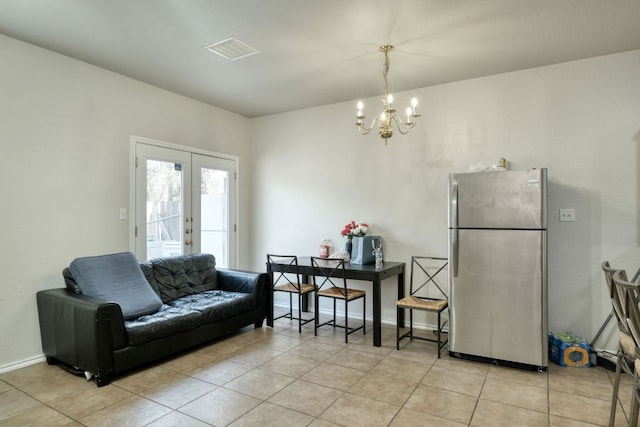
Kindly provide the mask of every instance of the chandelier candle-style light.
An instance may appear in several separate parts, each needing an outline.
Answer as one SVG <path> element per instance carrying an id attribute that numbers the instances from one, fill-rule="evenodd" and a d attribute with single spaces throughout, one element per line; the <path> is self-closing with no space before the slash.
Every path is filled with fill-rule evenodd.
<path id="1" fill-rule="evenodd" d="M 406 109 L 406 122 L 404 122 L 393 107 L 393 95 L 389 94 L 388 83 L 389 60 L 388 53 L 395 48 L 391 45 L 384 45 L 379 48 L 379 51 L 384 53 L 385 59 L 383 70 L 383 75 L 385 86 L 384 96 L 381 100 L 383 104 L 383 109 L 382 113 L 374 118 L 369 127 L 365 126 L 364 103 L 360 100 L 357 104 L 357 119 L 356 124 L 360 133 L 364 135 L 368 134 L 374 127 L 377 122 L 380 137 L 384 139 L 386 146 L 388 138 L 392 137 L 394 126 L 401 134 L 405 134 L 416 125 L 416 119 L 421 115 L 416 113 L 417 99 L 412 97 L 411 106 Z"/>

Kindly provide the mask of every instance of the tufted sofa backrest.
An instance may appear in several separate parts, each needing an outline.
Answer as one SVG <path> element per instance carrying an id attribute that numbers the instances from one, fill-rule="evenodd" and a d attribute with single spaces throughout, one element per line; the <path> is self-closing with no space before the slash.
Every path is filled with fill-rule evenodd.
<path id="1" fill-rule="evenodd" d="M 156 289 L 160 297 L 165 304 L 183 296 L 197 294 L 205 291 L 217 289 L 217 275 L 214 256 L 209 254 L 192 254 L 181 256 L 154 259 L 140 262 L 141 267 L 151 286 Z"/>

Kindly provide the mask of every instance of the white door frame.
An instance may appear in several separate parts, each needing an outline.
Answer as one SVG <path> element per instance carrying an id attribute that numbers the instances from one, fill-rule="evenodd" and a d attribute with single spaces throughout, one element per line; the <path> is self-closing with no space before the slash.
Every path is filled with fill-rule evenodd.
<path id="1" fill-rule="evenodd" d="M 215 152 L 153 139 L 132 135 L 130 138 L 130 143 L 129 186 L 130 190 L 129 205 L 129 246 L 131 251 L 135 252 L 135 242 L 136 238 L 135 234 L 136 220 L 135 186 L 136 172 L 136 144 L 143 144 L 208 156 L 233 161 L 236 166 L 236 178 L 228 184 L 233 189 L 235 196 L 230 203 L 233 203 L 233 218 L 229 218 L 230 222 L 229 227 L 233 232 L 230 238 L 233 247 L 229 259 L 229 268 L 237 268 L 239 257 L 239 182 L 239 158 L 238 156 Z"/>

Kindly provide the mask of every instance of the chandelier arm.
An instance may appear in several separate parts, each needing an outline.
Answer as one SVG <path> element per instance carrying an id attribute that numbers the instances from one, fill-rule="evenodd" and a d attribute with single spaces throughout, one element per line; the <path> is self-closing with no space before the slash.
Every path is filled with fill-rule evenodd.
<path id="1" fill-rule="evenodd" d="M 396 124 L 395 125 L 398 131 L 402 134 L 407 134 L 410 128 L 407 127 L 401 120 L 397 115 L 393 115 L 389 120 Z"/>
<path id="2" fill-rule="evenodd" d="M 362 122 L 355 123 L 358 127 L 359 132 L 364 135 L 368 134 L 375 126 L 379 119 L 380 118 L 376 117 L 372 121 L 369 127 L 368 127 Z"/>

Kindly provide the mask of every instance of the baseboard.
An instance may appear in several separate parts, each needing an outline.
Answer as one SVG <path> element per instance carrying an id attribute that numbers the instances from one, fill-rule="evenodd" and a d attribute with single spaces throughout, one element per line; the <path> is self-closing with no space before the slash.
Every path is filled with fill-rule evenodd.
<path id="1" fill-rule="evenodd" d="M 602 367 L 608 370 L 615 372 L 617 365 L 617 358 L 616 354 L 610 351 L 606 350 L 596 349 L 592 349 L 591 354 L 591 358 L 592 366 L 594 366 L 594 360 L 596 366 Z M 633 364 L 631 364 L 630 368 L 633 369 Z"/>
<path id="2" fill-rule="evenodd" d="M 611 371 L 615 372 L 616 370 L 616 365 L 615 361 L 614 361 L 609 358 L 599 355 L 597 355 L 597 366 L 599 366 Z"/>
<path id="3" fill-rule="evenodd" d="M 36 356 L 11 363 L 6 365 L 0 366 L 0 374 L 12 371 L 29 366 L 46 361 L 46 358 L 43 353 L 42 355 Z"/>

